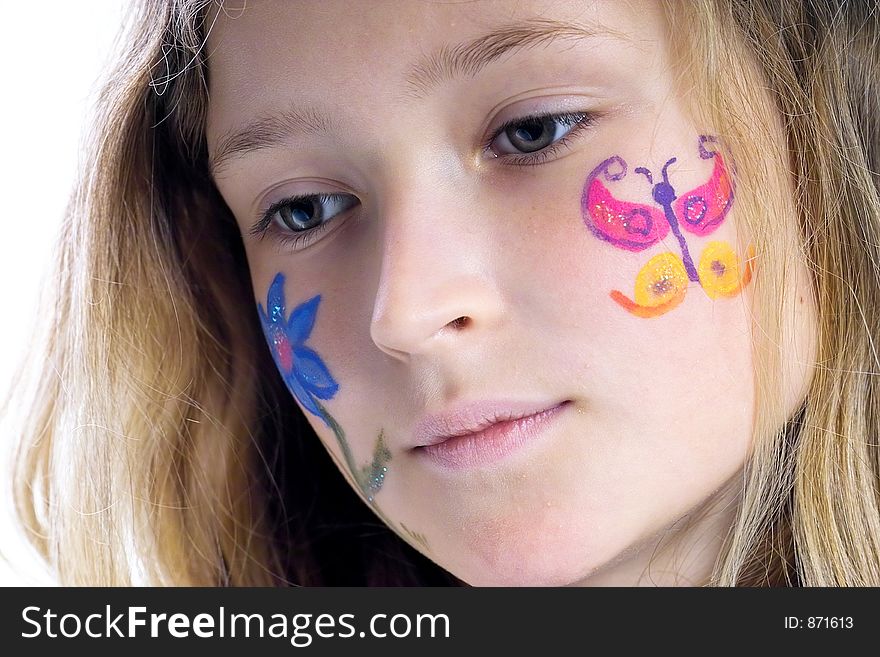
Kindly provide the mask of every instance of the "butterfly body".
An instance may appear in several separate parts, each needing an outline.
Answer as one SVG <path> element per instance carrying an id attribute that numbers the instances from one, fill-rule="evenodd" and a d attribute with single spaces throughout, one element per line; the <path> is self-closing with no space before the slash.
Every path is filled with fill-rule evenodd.
<path id="1" fill-rule="evenodd" d="M 635 172 L 645 176 L 652 186 L 652 198 L 663 210 L 664 216 L 677 240 L 681 251 L 684 267 L 690 281 L 699 283 L 700 279 L 688 248 L 686 240 L 681 232 L 678 220 L 672 203 L 678 198 L 674 189 L 668 179 L 668 167 L 676 162 L 676 158 L 671 158 L 665 164 L 662 170 L 662 180 L 654 185 L 652 172 L 644 167 L 636 167 Z"/>

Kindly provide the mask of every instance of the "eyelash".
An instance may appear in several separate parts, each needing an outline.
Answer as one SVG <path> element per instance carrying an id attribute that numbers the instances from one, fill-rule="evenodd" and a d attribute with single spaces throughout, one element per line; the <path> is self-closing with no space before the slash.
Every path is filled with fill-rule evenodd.
<path id="1" fill-rule="evenodd" d="M 589 112 L 553 113 L 548 112 L 521 116 L 507 121 L 496 129 L 481 145 L 484 154 L 490 153 L 492 145 L 501 134 L 512 127 L 530 121 L 549 119 L 556 119 L 572 128 L 567 133 L 545 148 L 530 154 L 517 155 L 507 154 L 494 154 L 494 159 L 503 159 L 512 166 L 537 166 L 542 164 L 564 147 L 568 147 L 572 139 L 596 123 L 596 116 Z M 280 243 L 293 249 L 302 248 L 315 241 L 334 221 L 335 216 L 315 227 L 298 232 L 282 229 L 275 224 L 274 217 L 279 210 L 288 205 L 307 200 L 317 200 L 320 205 L 341 194 L 307 194 L 288 197 L 274 203 L 261 213 L 259 218 L 249 231 L 250 235 L 262 239 L 270 234 Z"/>
<path id="2" fill-rule="evenodd" d="M 532 154 L 513 156 L 511 154 L 495 155 L 495 158 L 504 158 L 514 166 L 537 166 L 546 162 L 548 158 L 557 153 L 560 148 L 567 147 L 572 139 L 580 134 L 584 130 L 596 124 L 596 115 L 589 112 L 558 113 L 546 112 L 517 117 L 506 122 L 497 128 L 487 140 L 483 143 L 482 148 L 484 154 L 491 152 L 492 143 L 507 130 L 514 126 L 530 121 L 540 121 L 546 119 L 556 119 L 572 127 L 566 134 L 545 148 Z"/>
<path id="3" fill-rule="evenodd" d="M 305 246 L 319 237 L 333 222 L 332 218 L 313 228 L 297 232 L 281 229 L 274 221 L 275 214 L 284 207 L 302 201 L 315 199 L 320 205 L 334 198 L 340 194 L 320 193 L 322 194 L 306 194 L 287 197 L 272 204 L 263 212 L 258 220 L 249 231 L 250 235 L 262 239 L 271 233 L 273 238 L 278 240 L 282 244 L 294 249 Z"/>

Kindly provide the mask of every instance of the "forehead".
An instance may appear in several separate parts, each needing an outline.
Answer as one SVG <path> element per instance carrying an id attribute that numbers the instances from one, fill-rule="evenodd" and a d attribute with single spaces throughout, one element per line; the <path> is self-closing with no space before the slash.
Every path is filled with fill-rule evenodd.
<path id="1" fill-rule="evenodd" d="M 579 39 L 592 39 L 597 48 L 616 41 L 621 49 L 626 44 L 647 50 L 661 38 L 658 3 L 610 1 L 482 0 L 461 3 L 426 0 L 375 0 L 353 3 L 348 0 L 301 2 L 264 0 L 248 3 L 239 11 L 230 2 L 212 19 L 208 42 L 210 78 L 209 134 L 226 131 L 261 114 L 294 101 L 300 107 L 323 107 L 335 112 L 357 105 L 358 98 L 390 103 L 411 102 L 446 84 L 452 73 L 471 77 L 490 60 L 495 64 L 522 52 L 569 48 Z M 589 50 L 584 50 L 584 64 L 588 64 Z"/>

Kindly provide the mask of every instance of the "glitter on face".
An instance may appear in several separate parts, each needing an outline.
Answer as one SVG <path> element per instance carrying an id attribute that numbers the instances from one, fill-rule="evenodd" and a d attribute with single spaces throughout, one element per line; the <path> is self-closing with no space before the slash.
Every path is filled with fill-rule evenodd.
<path id="1" fill-rule="evenodd" d="M 652 284 L 652 289 L 653 293 L 657 296 L 664 296 L 673 288 L 673 284 L 669 280 L 668 278 L 664 277 Z"/>
<path id="2" fill-rule="evenodd" d="M 357 474 L 358 482 L 367 497 L 369 502 L 373 502 L 373 496 L 380 491 L 385 481 L 386 474 L 388 470 L 385 464 L 391 459 L 391 454 L 384 442 L 384 432 L 380 432 L 375 445 L 371 464 L 361 469 Z"/>

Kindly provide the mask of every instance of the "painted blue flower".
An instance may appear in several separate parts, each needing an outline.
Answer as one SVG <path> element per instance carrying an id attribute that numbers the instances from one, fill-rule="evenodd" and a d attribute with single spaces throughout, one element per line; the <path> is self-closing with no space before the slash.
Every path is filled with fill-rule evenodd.
<path id="1" fill-rule="evenodd" d="M 286 318 L 286 311 L 284 290 L 285 276 L 279 272 L 275 277 L 268 291 L 267 300 L 268 311 L 258 304 L 259 313 L 265 335 L 271 349 L 275 362 L 294 397 L 310 412 L 330 425 L 317 400 L 330 400 L 338 390 L 338 384 L 333 378 L 324 362 L 316 352 L 305 344 L 312 331 L 321 297 L 317 295 L 299 305 Z"/>

